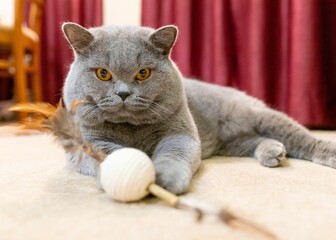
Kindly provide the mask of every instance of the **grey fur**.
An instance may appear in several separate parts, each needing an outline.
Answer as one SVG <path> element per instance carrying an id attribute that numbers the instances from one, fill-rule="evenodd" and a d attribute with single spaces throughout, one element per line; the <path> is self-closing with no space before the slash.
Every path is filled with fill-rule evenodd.
<path id="1" fill-rule="evenodd" d="M 336 168 L 336 144 L 315 139 L 306 129 L 285 115 L 269 108 L 262 102 L 240 91 L 227 87 L 221 87 L 189 79 L 184 79 L 169 56 L 178 34 L 175 26 L 167 26 L 156 30 L 143 27 L 120 27 L 114 26 L 85 29 L 73 23 L 65 23 L 62 28 L 68 40 L 75 50 L 75 58 L 65 82 L 63 92 L 65 103 L 67 107 L 76 99 L 87 99 L 91 103 L 78 107 L 77 116 L 87 140 L 92 142 L 107 153 L 123 147 L 135 147 L 145 152 L 152 158 L 157 174 L 157 183 L 175 193 L 182 193 L 187 191 L 192 176 L 197 170 L 202 159 L 217 155 L 242 156 L 254 156 L 263 166 L 274 167 L 280 165 L 287 152 L 289 156 L 306 159 L 327 166 Z M 94 161 L 85 155 L 79 171 L 84 174 L 95 176 L 97 167 Z M 113 79 L 109 81 L 100 81 L 94 73 L 97 67 L 105 67 L 111 71 Z M 147 80 L 140 82 L 134 79 L 137 72 L 144 68 L 152 69 L 151 76 Z M 123 101 L 117 92 L 130 92 L 129 96 Z M 69 156 L 69 164 L 72 165 L 74 156 Z"/>

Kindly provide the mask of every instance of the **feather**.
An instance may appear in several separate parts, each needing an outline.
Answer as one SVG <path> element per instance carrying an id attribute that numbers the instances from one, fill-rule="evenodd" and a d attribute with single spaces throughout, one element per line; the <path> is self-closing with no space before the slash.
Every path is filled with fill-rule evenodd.
<path id="1" fill-rule="evenodd" d="M 47 117 L 53 115 L 56 110 L 56 107 L 48 103 L 44 102 L 38 102 L 36 103 L 20 103 L 16 104 L 9 108 L 10 111 L 16 111 L 23 112 L 36 113 L 41 114 Z"/>
<path id="2" fill-rule="evenodd" d="M 176 204 L 176 208 L 192 210 L 197 214 L 197 218 L 200 222 L 206 214 L 208 216 L 213 216 L 219 219 L 225 223 L 232 227 L 250 232 L 264 237 L 268 239 L 276 240 L 278 238 L 274 234 L 263 228 L 251 222 L 244 219 L 238 217 L 226 210 L 218 206 L 196 200 L 191 198 L 185 197 L 180 197 Z"/>
<path id="3" fill-rule="evenodd" d="M 81 133 L 80 127 L 78 123 L 74 119 L 74 111 L 77 106 L 85 102 L 86 101 L 80 100 L 74 102 L 71 106 L 71 111 L 67 111 L 60 102 L 54 114 L 46 120 L 44 121 L 44 125 L 54 136 L 59 144 L 64 148 L 66 152 L 73 153 L 80 151 L 83 151 L 94 159 L 99 163 L 105 160 L 106 154 L 93 145 L 85 141 Z"/>
<path id="4" fill-rule="evenodd" d="M 20 125 L 20 128 L 24 130 L 37 130 L 43 132 L 49 131 L 43 126 L 43 122 L 45 119 L 46 118 L 40 115 L 36 115 L 27 118 L 22 121 Z"/>
<path id="5" fill-rule="evenodd" d="M 59 144 L 63 147 L 66 152 L 70 153 L 74 153 L 82 151 L 89 155 L 99 163 L 105 160 L 106 154 L 93 145 L 85 141 L 81 133 L 80 127 L 74 118 L 74 114 L 76 107 L 87 102 L 86 100 L 77 100 L 72 103 L 69 112 L 64 108 L 61 101 L 59 103 L 56 107 L 48 103 L 41 102 L 37 103 L 29 103 L 17 104 L 8 109 L 11 111 L 30 112 L 36 115 L 28 118 L 21 123 L 21 128 L 26 129 L 32 129 L 51 133 Z M 82 161 L 82 157 L 79 157 L 78 161 Z"/>
<path id="6" fill-rule="evenodd" d="M 33 113 L 34 115 L 28 117 L 21 122 L 20 127 L 21 129 L 28 130 L 36 130 L 44 132 L 48 130 L 43 126 L 43 121 L 54 114 L 55 114 L 56 110 L 56 107 L 48 103 L 42 102 L 38 102 L 36 103 L 20 103 L 16 104 L 9 108 L 9 111 L 15 111 Z"/>

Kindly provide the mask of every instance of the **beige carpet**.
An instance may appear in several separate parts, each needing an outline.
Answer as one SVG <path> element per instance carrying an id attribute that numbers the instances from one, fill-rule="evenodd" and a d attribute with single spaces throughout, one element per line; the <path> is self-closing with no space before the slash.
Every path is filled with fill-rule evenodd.
<path id="1" fill-rule="evenodd" d="M 47 135 L 15 136 L 10 128 L 2 127 L 0 131 L 0 240 L 23 239 L 27 240 L 52 239 L 107 239 L 111 240 L 128 239 L 261 239 L 261 237 L 229 228 L 223 224 L 209 219 L 201 223 L 195 222 L 195 214 L 170 208 L 153 198 L 139 203 L 129 204 L 116 203 L 110 200 L 96 188 L 95 181 L 91 178 L 69 172 L 65 169 L 65 154 Z M 250 219 L 274 233 L 280 239 L 312 239 L 336 239 L 336 169 L 332 169 L 301 160 L 288 160 L 284 167 L 273 169 L 262 167 L 254 160 L 249 158 L 229 158 L 217 157 L 203 162 L 202 168 L 194 179 L 190 196 L 220 204 L 243 218 Z M 336 132 L 315 132 L 319 137 L 336 141 Z"/>

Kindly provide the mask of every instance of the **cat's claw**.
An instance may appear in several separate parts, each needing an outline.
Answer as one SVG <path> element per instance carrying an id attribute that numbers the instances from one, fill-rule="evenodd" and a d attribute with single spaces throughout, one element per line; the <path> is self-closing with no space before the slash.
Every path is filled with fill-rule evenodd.
<path id="1" fill-rule="evenodd" d="M 283 144 L 275 140 L 270 139 L 264 141 L 259 144 L 255 152 L 255 156 L 261 165 L 265 166 L 266 167 L 275 167 L 279 166 L 286 157 L 286 152 L 285 148 Z"/>
<path id="2" fill-rule="evenodd" d="M 175 194 L 181 194 L 187 192 L 190 184 L 191 174 L 180 169 L 166 169 L 165 171 L 157 173 L 156 179 L 156 183 L 167 190 Z"/>

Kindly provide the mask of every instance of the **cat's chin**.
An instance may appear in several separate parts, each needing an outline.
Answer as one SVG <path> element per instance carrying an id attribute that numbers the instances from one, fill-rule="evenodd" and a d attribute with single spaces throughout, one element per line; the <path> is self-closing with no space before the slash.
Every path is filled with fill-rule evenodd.
<path id="1" fill-rule="evenodd" d="M 137 125 L 152 124 L 157 123 L 162 119 L 155 117 L 157 116 L 153 116 L 145 111 L 131 112 L 123 112 L 119 111 L 109 115 L 111 116 L 109 117 L 105 116 L 105 122 L 117 124 L 125 123 L 126 124 Z"/>
<path id="2" fill-rule="evenodd" d="M 108 119 L 105 119 L 104 123 L 121 124 L 126 124 L 137 125 L 141 125 L 145 123 L 139 119 L 127 116 L 114 116 Z"/>

